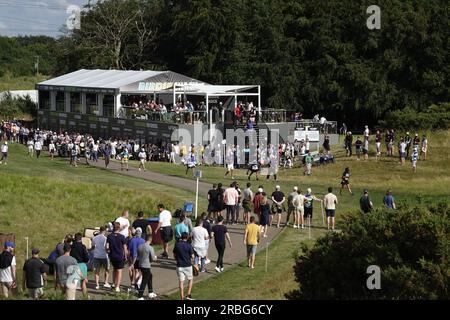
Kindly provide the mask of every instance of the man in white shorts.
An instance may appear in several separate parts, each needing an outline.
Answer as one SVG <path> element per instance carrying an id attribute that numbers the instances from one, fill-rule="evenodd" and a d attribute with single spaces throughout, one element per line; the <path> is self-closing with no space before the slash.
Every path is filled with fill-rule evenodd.
<path id="1" fill-rule="evenodd" d="M 188 233 L 184 232 L 181 235 L 181 241 L 176 242 L 173 252 L 174 256 L 177 262 L 177 275 L 179 280 L 179 284 L 180 294 L 181 300 L 185 300 L 184 289 L 184 283 L 187 278 L 188 281 L 188 289 L 186 299 L 189 300 L 193 300 L 191 294 L 193 283 L 193 270 L 192 261 L 194 258 L 194 252 L 192 246 L 187 241 L 188 237 Z"/>

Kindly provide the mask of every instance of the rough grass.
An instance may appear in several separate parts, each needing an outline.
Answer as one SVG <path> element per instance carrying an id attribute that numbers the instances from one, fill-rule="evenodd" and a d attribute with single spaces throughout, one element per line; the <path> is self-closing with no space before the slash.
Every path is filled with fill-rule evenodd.
<path id="1" fill-rule="evenodd" d="M 41 82 L 49 78 L 49 76 L 40 75 L 36 76 L 28 76 L 14 77 L 10 75 L 6 74 L 0 78 L 0 91 L 25 90 L 35 90 L 35 83 Z"/>
<path id="2" fill-rule="evenodd" d="M 46 257 L 54 248 L 57 242 L 61 241 L 66 233 L 82 232 L 84 228 L 99 226 L 114 219 L 119 216 L 122 210 L 126 209 L 130 211 L 130 220 L 134 221 L 136 212 L 142 210 L 148 216 L 157 215 L 157 204 L 162 202 L 171 210 L 181 207 L 184 201 L 191 201 L 195 197 L 188 192 L 178 190 L 159 184 L 82 165 L 77 168 L 70 167 L 66 160 L 56 159 L 52 161 L 45 155 L 39 159 L 27 157 L 25 147 L 17 144 L 10 144 L 9 160 L 7 165 L 0 165 L 0 177 L 2 193 L 0 191 L 0 233 L 14 233 L 16 237 L 18 266 L 23 264 L 26 252 L 26 244 L 25 237 L 29 237 L 29 248 L 40 247 L 42 257 Z M 205 205 L 202 198 L 200 204 Z"/>

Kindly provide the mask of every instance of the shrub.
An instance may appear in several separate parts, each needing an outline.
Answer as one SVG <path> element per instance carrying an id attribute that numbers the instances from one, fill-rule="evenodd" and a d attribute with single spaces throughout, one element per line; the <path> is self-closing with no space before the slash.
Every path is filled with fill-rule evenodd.
<path id="1" fill-rule="evenodd" d="M 388 113 L 385 119 L 379 122 L 380 126 L 385 129 L 394 128 L 397 130 L 402 130 L 406 131 L 410 130 L 415 131 L 415 130 L 446 129 L 450 128 L 450 103 L 444 103 L 437 105 L 432 105 L 421 111 L 417 111 L 408 107 L 402 110 L 398 110 Z"/>
<path id="2" fill-rule="evenodd" d="M 294 269 L 299 288 L 285 295 L 291 299 L 448 299 L 450 282 L 449 251 L 450 209 L 447 201 L 424 208 L 413 208 L 403 207 L 395 211 L 380 210 L 367 215 L 352 213 L 344 217 L 342 233 L 330 233 L 318 240 L 312 250 L 303 245 L 303 253 L 297 257 Z M 378 265 L 381 270 L 381 289 L 369 290 L 365 284 L 369 276 L 366 272 L 368 265 Z"/>

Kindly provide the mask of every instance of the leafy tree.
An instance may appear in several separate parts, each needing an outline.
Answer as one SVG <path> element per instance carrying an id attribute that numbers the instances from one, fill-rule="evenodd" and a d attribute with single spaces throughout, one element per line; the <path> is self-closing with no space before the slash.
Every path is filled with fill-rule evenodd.
<path id="1" fill-rule="evenodd" d="M 299 288 L 286 295 L 291 299 L 448 299 L 450 295 L 450 268 L 449 259 L 450 237 L 450 207 L 448 202 L 441 202 L 424 209 L 416 207 L 412 208 L 405 206 L 395 211 L 380 210 L 366 215 L 354 214 L 347 214 L 342 223 L 342 233 L 330 233 L 318 240 L 311 250 L 303 246 L 303 252 L 297 259 L 294 269 Z M 366 272 L 369 265 L 378 265 L 381 270 L 381 290 L 369 290 L 365 284 L 369 276 Z"/>

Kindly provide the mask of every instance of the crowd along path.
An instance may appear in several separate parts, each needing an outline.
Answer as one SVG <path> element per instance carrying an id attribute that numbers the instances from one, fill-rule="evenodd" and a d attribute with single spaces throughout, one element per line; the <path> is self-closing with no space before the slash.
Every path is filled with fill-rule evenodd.
<path id="1" fill-rule="evenodd" d="M 129 171 L 120 171 L 120 162 L 112 161 L 106 169 L 102 160 L 97 162 L 90 162 L 90 165 L 106 170 L 120 174 L 123 174 L 185 190 L 195 194 L 196 180 L 192 179 L 187 179 L 155 172 L 151 171 L 141 172 L 136 168 L 130 167 Z M 154 290 L 159 296 L 165 296 L 175 292 L 178 288 L 178 279 L 176 273 L 176 264 L 172 255 L 167 259 L 161 259 L 152 265 L 153 282 Z M 245 226 L 242 224 L 227 226 L 233 245 L 231 249 L 228 244 L 225 252 L 224 265 L 224 272 L 246 259 L 246 247 L 243 242 Z M 209 251 L 209 256 L 211 263 L 206 265 L 206 272 L 198 274 L 200 275 L 194 279 L 194 288 L 192 294 L 195 299 L 195 283 L 218 274 L 214 269 L 217 257 L 217 253 L 212 242 Z M 267 238 L 262 238 L 257 251 L 264 249 L 281 232 L 282 228 L 270 227 L 267 233 Z M 212 187 L 210 183 L 206 183 L 199 181 L 199 196 L 206 197 L 208 191 Z M 127 269 L 123 269 L 122 292 L 126 291 L 130 284 Z M 97 295 L 106 294 L 112 290 L 94 290 L 95 284 L 90 280 L 89 289 L 90 293 Z M 247 263 L 242 266 L 236 266 L 245 268 Z M 255 263 L 264 263 L 262 260 Z M 168 249 L 171 251 L 173 246 Z"/>

